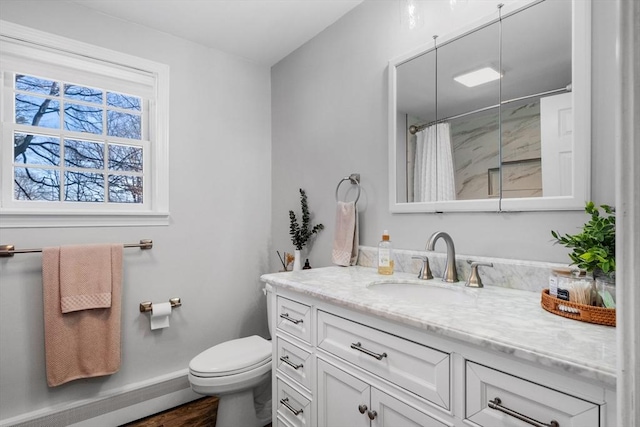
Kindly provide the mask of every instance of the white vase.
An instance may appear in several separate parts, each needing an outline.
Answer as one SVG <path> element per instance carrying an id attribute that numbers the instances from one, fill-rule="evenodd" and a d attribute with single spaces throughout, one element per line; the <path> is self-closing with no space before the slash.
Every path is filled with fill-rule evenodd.
<path id="1" fill-rule="evenodd" d="M 299 250 L 295 250 L 294 252 L 294 256 L 293 271 L 301 270 L 302 269 L 301 258 L 301 251 Z"/>

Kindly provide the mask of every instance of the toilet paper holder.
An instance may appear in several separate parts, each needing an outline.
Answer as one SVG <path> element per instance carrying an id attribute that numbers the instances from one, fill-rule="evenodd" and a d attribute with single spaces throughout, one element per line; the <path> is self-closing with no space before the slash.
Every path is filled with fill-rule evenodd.
<path id="1" fill-rule="evenodd" d="M 139 308 L 140 312 L 148 312 L 152 311 L 152 302 L 148 301 L 145 301 L 140 303 Z M 175 298 L 171 298 L 169 301 L 171 305 L 172 308 L 180 307 L 182 305 L 181 300 L 181 299 L 177 297 Z"/>

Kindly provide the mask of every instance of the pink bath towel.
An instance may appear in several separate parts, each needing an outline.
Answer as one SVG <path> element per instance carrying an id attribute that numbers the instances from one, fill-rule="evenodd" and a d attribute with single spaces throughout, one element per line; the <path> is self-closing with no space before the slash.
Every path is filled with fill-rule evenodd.
<path id="1" fill-rule="evenodd" d="M 75 245 L 60 247 L 60 299 L 62 313 L 97 308 L 107 308 L 111 307 L 112 276 L 111 271 L 112 257 L 110 245 Z"/>
<path id="2" fill-rule="evenodd" d="M 122 245 L 109 245 L 110 262 L 107 267 L 110 271 L 111 307 L 88 309 L 63 313 L 61 306 L 61 279 L 67 276 L 61 272 L 61 248 L 43 248 L 43 283 L 45 347 L 47 382 L 51 388 L 76 379 L 93 377 L 113 374 L 119 370 L 121 341 L 120 333 L 121 321 Z"/>
<path id="3" fill-rule="evenodd" d="M 337 265 L 343 266 L 356 265 L 359 247 L 358 224 L 358 218 L 356 206 L 354 202 L 346 202 L 338 201 L 337 206 L 332 255 L 332 262 Z"/>

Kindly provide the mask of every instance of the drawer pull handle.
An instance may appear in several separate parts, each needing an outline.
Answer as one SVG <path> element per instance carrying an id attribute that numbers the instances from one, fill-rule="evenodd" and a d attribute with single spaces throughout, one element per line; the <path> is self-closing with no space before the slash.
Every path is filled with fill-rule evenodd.
<path id="1" fill-rule="evenodd" d="M 366 405 L 362 404 L 358 406 L 358 409 L 361 414 L 365 414 L 366 410 L 367 412 L 368 407 Z"/>
<path id="2" fill-rule="evenodd" d="M 350 347 L 353 349 L 357 350 L 375 358 L 378 360 L 382 360 L 383 358 L 388 357 L 386 353 L 379 354 L 365 348 L 363 348 L 361 342 L 356 342 L 358 343 L 352 343 Z"/>
<path id="3" fill-rule="evenodd" d="M 281 361 L 290 366 L 296 370 L 303 367 L 303 364 L 299 364 L 297 365 L 290 361 L 288 356 L 281 356 L 280 359 Z"/>
<path id="4" fill-rule="evenodd" d="M 280 317 L 291 322 L 295 324 L 303 323 L 303 320 L 301 319 L 294 319 L 290 317 L 288 313 L 283 313 L 279 315 L 281 316 Z"/>
<path id="5" fill-rule="evenodd" d="M 553 420 L 548 424 L 540 422 L 534 419 L 503 406 L 500 398 L 496 397 L 488 402 L 488 407 L 502 412 L 508 415 L 516 418 L 527 423 L 537 427 L 560 427 L 560 425 L 557 421 Z"/>
<path id="6" fill-rule="evenodd" d="M 286 398 L 284 398 L 280 400 L 280 403 L 283 405 L 296 416 L 304 412 L 302 408 L 297 410 L 291 406 L 288 401 L 290 399 Z"/>
<path id="7" fill-rule="evenodd" d="M 367 414 L 370 419 L 370 420 L 374 420 L 376 418 L 377 414 L 377 412 L 375 411 L 368 411 Z"/>

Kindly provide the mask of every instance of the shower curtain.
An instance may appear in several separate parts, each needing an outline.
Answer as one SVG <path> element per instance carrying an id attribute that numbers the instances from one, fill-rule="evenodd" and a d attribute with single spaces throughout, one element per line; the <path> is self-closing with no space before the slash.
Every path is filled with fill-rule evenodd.
<path id="1" fill-rule="evenodd" d="M 440 123 L 428 127 L 417 133 L 414 184 L 414 202 L 455 200 L 455 186 L 453 160 L 451 144 L 450 127 L 449 123 Z"/>

